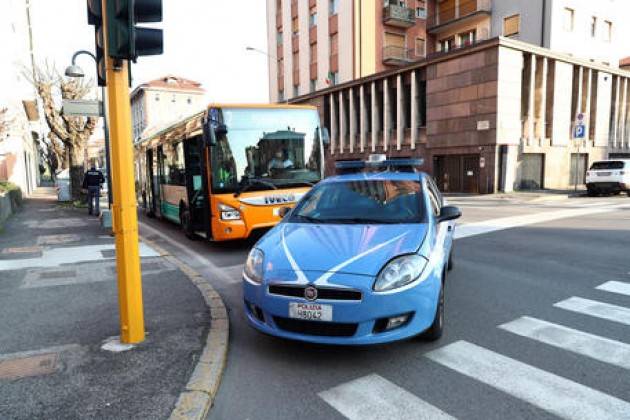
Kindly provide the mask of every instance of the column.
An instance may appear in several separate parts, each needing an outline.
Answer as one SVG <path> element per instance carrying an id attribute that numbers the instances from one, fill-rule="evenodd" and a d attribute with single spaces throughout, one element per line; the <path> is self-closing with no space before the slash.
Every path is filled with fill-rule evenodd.
<path id="1" fill-rule="evenodd" d="M 349 139 L 349 150 L 351 154 L 354 150 L 354 144 L 356 140 L 357 126 L 356 121 L 355 98 L 354 89 L 352 86 L 349 90 L 349 126 L 350 130 Z"/>
<path id="2" fill-rule="evenodd" d="M 378 108 L 377 94 L 376 81 L 371 82 L 371 114 L 372 118 L 371 135 L 371 151 L 374 152 L 376 151 L 376 146 L 378 139 L 378 133 L 380 129 L 378 122 L 379 109 Z"/>
<path id="3" fill-rule="evenodd" d="M 365 144 L 365 140 L 367 136 L 367 108 L 365 100 L 365 85 L 361 83 L 359 92 L 360 110 L 360 125 L 359 144 L 360 152 L 364 152 Z"/>
<path id="4" fill-rule="evenodd" d="M 618 147 L 624 147 L 626 140 L 626 130 L 627 108 L 627 97 L 628 79 L 624 77 L 623 80 L 622 90 L 621 111 L 620 121 L 619 136 L 619 140 Z"/>
<path id="5" fill-rule="evenodd" d="M 403 141 L 405 132 L 404 103 L 404 96 L 402 78 L 402 74 L 398 74 L 396 83 L 397 83 L 397 96 L 396 100 L 397 114 L 397 127 L 396 150 L 400 150 L 402 146 Z"/>
<path id="6" fill-rule="evenodd" d="M 548 67 L 548 58 L 544 56 L 542 63 L 541 96 L 539 115 L 539 122 L 540 126 L 539 131 L 539 138 L 544 139 L 546 138 L 546 122 L 547 100 L 547 89 Z"/>
<path id="7" fill-rule="evenodd" d="M 330 132 L 330 150 L 331 154 L 335 154 L 335 149 L 337 142 L 337 108 L 335 107 L 334 94 L 329 95 L 330 115 L 330 125 L 331 123 Z"/>
<path id="8" fill-rule="evenodd" d="M 339 149 L 340 153 L 344 153 L 344 148 L 346 137 L 346 124 L 347 126 L 343 92 L 344 91 L 339 91 Z"/>
<path id="9" fill-rule="evenodd" d="M 588 76 L 586 90 L 587 88 L 586 96 L 585 113 L 584 117 L 585 125 L 585 140 L 594 140 L 590 138 L 590 131 L 591 121 L 590 117 L 591 109 L 592 80 L 592 70 L 590 67 L 587 72 Z"/>
<path id="10" fill-rule="evenodd" d="M 575 112 L 573 116 L 573 121 L 575 121 L 577 117 L 578 114 L 582 112 L 582 96 L 583 74 L 583 69 L 580 65 L 578 73 L 578 87 L 577 96 L 576 107 Z"/>
<path id="11" fill-rule="evenodd" d="M 391 112 L 390 111 L 390 102 L 389 87 L 389 83 L 386 77 L 383 81 L 383 104 L 384 102 L 383 111 L 383 146 L 385 151 L 387 151 L 389 145 L 391 124 L 390 119 Z"/>
<path id="12" fill-rule="evenodd" d="M 418 137 L 418 122 L 419 118 L 418 99 L 417 72 L 416 69 L 411 72 L 411 137 L 410 142 L 412 151 L 415 148 Z"/>
<path id="13" fill-rule="evenodd" d="M 527 137 L 530 142 L 534 140 L 535 116 L 535 81 L 536 61 L 536 57 L 533 53 L 530 58 L 529 90 L 528 99 L 528 114 L 527 124 L 528 130 Z"/>
<path id="14" fill-rule="evenodd" d="M 620 95 L 620 81 L 621 77 L 616 75 L 615 92 L 615 98 L 614 115 L 612 127 L 612 147 L 616 148 L 618 143 L 619 127 L 619 109 L 621 104 Z"/>

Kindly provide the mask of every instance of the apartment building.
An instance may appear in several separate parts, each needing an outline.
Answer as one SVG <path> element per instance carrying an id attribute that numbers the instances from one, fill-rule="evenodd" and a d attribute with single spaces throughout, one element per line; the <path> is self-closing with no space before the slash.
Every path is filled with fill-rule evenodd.
<path id="1" fill-rule="evenodd" d="M 425 27 L 427 12 L 425 0 L 267 0 L 267 12 L 270 102 L 278 102 L 351 80 L 408 64 L 426 56 L 426 36 Z"/>
<path id="2" fill-rule="evenodd" d="M 427 25 L 430 52 L 442 52 L 469 45 L 492 37 L 503 36 L 541 46 L 557 52 L 617 67 L 620 59 L 628 54 L 628 46 L 624 44 L 628 31 L 622 27 L 622 18 L 630 13 L 630 3 L 626 0 L 602 0 L 598 1 L 578 0 L 430 0 L 428 4 L 429 10 Z"/>
<path id="3" fill-rule="evenodd" d="M 138 85 L 130 95 L 132 115 L 133 133 L 134 142 L 152 130 L 158 130 L 173 122 L 202 110 L 206 107 L 205 91 L 198 82 L 171 75 L 167 76 Z"/>

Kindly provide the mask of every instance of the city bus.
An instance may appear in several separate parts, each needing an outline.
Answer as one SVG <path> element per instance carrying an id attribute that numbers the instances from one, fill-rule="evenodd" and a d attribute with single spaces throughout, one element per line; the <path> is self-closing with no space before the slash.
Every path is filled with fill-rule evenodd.
<path id="1" fill-rule="evenodd" d="M 201 237 L 214 241 L 222 241 L 248 238 L 255 230 L 273 227 L 281 218 L 280 208 L 294 205 L 324 174 L 324 144 L 329 141 L 326 129 L 321 127 L 317 108 L 309 106 L 281 105 L 233 105 L 211 104 L 204 111 L 180 120 L 161 130 L 140 139 L 135 146 L 139 194 L 147 215 L 167 219 L 178 224 L 189 238 Z"/>

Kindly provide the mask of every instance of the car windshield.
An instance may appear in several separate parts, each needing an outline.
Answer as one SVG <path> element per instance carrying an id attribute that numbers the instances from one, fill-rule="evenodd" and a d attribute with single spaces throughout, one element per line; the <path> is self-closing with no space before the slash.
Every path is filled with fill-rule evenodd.
<path id="1" fill-rule="evenodd" d="M 377 224 L 392 223 L 420 223 L 424 221 L 424 211 L 422 189 L 420 182 L 412 180 L 357 180 L 332 182 L 319 185 L 312 190 L 300 202 L 292 213 L 289 222 L 304 223 L 373 223 Z"/>
<path id="2" fill-rule="evenodd" d="M 321 179 L 321 161 L 322 157 L 319 139 L 319 117 L 316 110 L 305 108 L 212 108 L 210 119 L 225 126 L 226 132 L 217 135 L 217 143 L 212 149 L 212 188 L 214 193 L 241 192 L 247 190 L 265 190 L 312 185 Z"/>
<path id="3" fill-rule="evenodd" d="M 624 167 L 624 162 L 622 161 L 598 161 L 593 163 L 590 169 L 593 170 L 614 170 L 623 169 Z"/>

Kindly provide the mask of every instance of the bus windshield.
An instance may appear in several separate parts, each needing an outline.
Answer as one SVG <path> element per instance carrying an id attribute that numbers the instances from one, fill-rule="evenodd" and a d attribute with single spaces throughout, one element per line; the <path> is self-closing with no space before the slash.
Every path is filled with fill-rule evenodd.
<path id="1" fill-rule="evenodd" d="M 315 109 L 265 108 L 223 108 L 211 109 L 210 116 L 212 122 L 225 124 L 226 133 L 217 133 L 216 144 L 211 149 L 212 189 L 214 193 L 242 192 L 248 190 L 264 190 L 308 186 L 312 185 L 321 179 L 322 155 L 319 139 L 319 116 Z"/>

